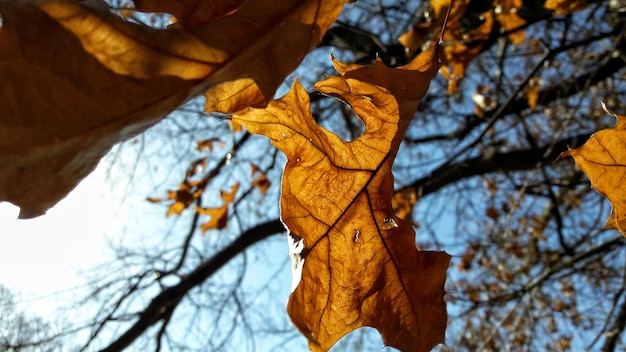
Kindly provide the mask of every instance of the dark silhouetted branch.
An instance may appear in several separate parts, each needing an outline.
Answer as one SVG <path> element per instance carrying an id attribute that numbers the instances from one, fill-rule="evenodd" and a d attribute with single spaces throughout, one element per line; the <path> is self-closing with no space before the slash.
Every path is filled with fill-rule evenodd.
<path id="1" fill-rule="evenodd" d="M 541 163 L 550 163 L 554 161 L 562 151 L 564 151 L 569 147 L 576 147 L 582 144 L 589 138 L 590 134 L 581 134 L 576 136 L 564 139 L 550 145 L 536 148 L 482 156 L 451 164 L 444 165 L 434 171 L 429 175 L 414 182 L 402 188 L 400 191 L 413 188 L 416 192 L 421 197 L 435 192 L 446 186 L 450 185 L 466 178 L 472 177 L 494 172 L 504 172 L 529 170 Z"/>
<path id="2" fill-rule="evenodd" d="M 176 285 L 161 291 L 141 313 L 138 320 L 117 339 L 101 351 L 106 352 L 120 351 L 129 346 L 149 328 L 162 319 L 167 319 L 189 290 L 201 284 L 236 256 L 258 242 L 275 234 L 286 231 L 280 220 L 276 219 L 256 226 L 248 230 L 227 246 L 199 266 L 192 272 L 187 275 L 182 276 L 182 281 Z"/>

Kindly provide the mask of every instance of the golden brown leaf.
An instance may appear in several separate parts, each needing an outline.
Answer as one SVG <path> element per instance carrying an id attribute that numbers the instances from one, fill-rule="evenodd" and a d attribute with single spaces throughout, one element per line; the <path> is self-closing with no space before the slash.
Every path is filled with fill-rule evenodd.
<path id="1" fill-rule="evenodd" d="M 343 76 L 330 78 L 315 85 L 315 89 L 344 100 L 365 123 L 365 133 L 348 143 L 316 124 L 311 115 L 308 94 L 297 81 L 288 94 L 279 100 L 270 103 L 266 109 L 255 109 L 236 115 L 232 118 L 252 132 L 266 135 L 288 158 L 283 177 L 281 200 L 281 217 L 294 239 L 305 248 L 294 255 L 302 259 L 294 263 L 301 269 L 301 279 L 289 299 L 288 310 L 293 322 L 309 340 L 309 347 L 315 351 L 326 351 L 346 333 L 363 326 L 372 326 L 380 331 L 386 344 L 407 351 L 428 351 L 445 337 L 446 315 L 443 284 L 450 257 L 446 253 L 418 251 L 415 242 L 415 233 L 409 224 L 395 216 L 391 203 L 394 182 L 391 167 L 405 129 L 429 83 L 438 70 L 437 48 L 432 48 L 408 65 L 394 70 L 379 62 L 369 68 L 333 62 Z"/>
<path id="2" fill-rule="evenodd" d="M 450 68 L 449 74 L 443 76 L 449 80 L 448 91 L 449 94 L 456 92 L 461 81 L 465 76 L 465 71 L 474 58 L 478 56 L 482 50 L 482 42 L 487 40 L 494 25 L 494 17 L 492 12 L 488 12 L 484 14 L 484 23 L 466 34 L 461 35 L 459 22 L 451 22 L 451 25 L 456 23 L 458 27 L 455 31 L 452 28 L 446 29 L 444 39 L 447 43 L 444 48 L 444 60 Z"/>
<path id="3" fill-rule="evenodd" d="M 528 104 L 531 109 L 535 109 L 537 105 L 540 90 L 539 79 L 538 77 L 534 77 L 530 80 L 529 85 L 529 87 L 526 92 L 526 97 Z"/>
<path id="4" fill-rule="evenodd" d="M 442 73 L 449 81 L 448 90 L 449 95 L 457 91 L 460 81 L 464 78 L 465 70 L 471 62 L 482 51 L 482 42 L 488 39 L 494 23 L 494 16 L 491 10 L 481 15 L 484 22 L 475 28 L 468 31 L 462 30 L 460 20 L 464 16 L 470 0 L 460 0 L 451 2 L 450 14 L 443 37 L 443 49 L 442 60 L 450 67 L 443 66 Z M 450 5 L 450 1 L 430 0 L 432 21 L 425 23 L 417 22 L 410 31 L 402 35 L 399 40 L 412 54 L 435 40 L 444 22 L 447 9 Z"/>
<path id="5" fill-rule="evenodd" d="M 517 14 L 523 5 L 523 0 L 497 0 L 493 5 L 499 9 L 497 13 L 496 17 L 501 26 L 508 31 L 514 31 L 509 34 L 512 44 L 517 44 L 522 43 L 525 38 L 525 32 L 520 30 L 514 30 L 526 24 L 525 20 Z"/>
<path id="6" fill-rule="evenodd" d="M 172 12 L 180 21 L 166 30 L 154 29 L 128 22 L 110 13 L 105 3 L 100 1 L 46 0 L 0 1 L 0 15 L 3 21 L 0 30 L 0 117 L 0 200 L 7 200 L 21 207 L 20 218 L 39 216 L 64 197 L 80 180 L 90 173 L 113 145 L 145 130 L 186 100 L 207 90 L 207 109 L 232 112 L 249 105 L 261 105 L 270 100 L 284 77 L 294 69 L 308 51 L 318 43 L 324 32 L 337 17 L 344 0 L 285 0 L 269 4 L 261 0 L 231 1 L 190 0 L 166 1 L 136 1 L 137 8 Z"/>
<path id="7" fill-rule="evenodd" d="M 216 142 L 220 141 L 220 139 L 216 137 L 215 138 L 211 138 L 206 140 L 201 140 L 197 142 L 197 150 L 200 151 L 207 149 L 211 152 L 213 152 L 214 146 L 212 145 Z M 224 145 L 223 141 L 221 144 L 220 142 L 220 146 Z"/>
<path id="8" fill-rule="evenodd" d="M 230 204 L 234 199 L 240 183 L 235 183 L 231 188 L 230 192 L 226 192 L 222 191 L 220 192 L 223 203 L 222 207 L 216 208 L 196 208 L 196 212 L 197 212 L 201 215 L 210 216 L 210 220 L 200 225 L 201 229 L 203 233 L 211 229 L 222 229 L 226 228 L 228 217 L 228 209 Z"/>
<path id="9" fill-rule="evenodd" d="M 626 175 L 626 123 L 626 116 L 611 114 L 618 120 L 615 127 L 602 130 L 594 133 L 586 143 L 580 147 L 563 152 L 559 157 L 572 156 L 578 166 L 589 178 L 593 187 L 610 201 L 613 207 L 612 212 L 605 227 L 617 229 L 626 237 L 626 195 L 624 191 L 624 179 Z"/>
<path id="10" fill-rule="evenodd" d="M 253 176 L 258 172 L 262 172 L 258 166 L 254 163 L 250 162 L 251 171 L 251 175 L 249 176 Z"/>
<path id="11" fill-rule="evenodd" d="M 265 196 L 267 192 L 267 191 L 271 185 L 271 183 L 268 179 L 266 174 L 262 172 L 261 172 L 258 178 L 255 179 L 251 184 L 252 187 L 257 187 L 260 191 L 263 196 Z"/>
<path id="12" fill-rule="evenodd" d="M 465 71 L 474 58 L 478 56 L 483 49 L 483 43 L 488 40 L 494 28 L 500 28 L 494 26 L 496 19 L 503 28 L 510 31 L 509 37 L 514 44 L 521 43 L 525 37 L 525 33 L 520 30 L 513 31 L 527 22 L 517 14 L 523 4 L 522 0 L 499 0 L 494 2 L 488 10 L 482 13 L 477 13 L 475 7 L 470 9 L 470 0 L 456 0 L 452 2 L 443 0 L 430 0 L 428 4 L 430 9 L 429 16 L 430 20 L 426 22 L 416 22 L 410 31 L 402 35 L 398 41 L 408 48 L 410 53 L 419 52 L 425 45 L 429 45 L 436 39 L 444 20 L 448 6 L 452 6 L 443 37 L 443 49 L 442 61 L 447 63 L 442 70 L 444 77 L 449 80 L 448 93 L 451 94 L 457 91 L 460 83 L 465 75 Z M 465 18 L 475 18 L 481 21 L 473 28 L 463 28 L 460 21 Z"/>
<path id="13" fill-rule="evenodd" d="M 419 21 L 413 24 L 412 29 L 400 36 L 399 41 L 402 44 L 412 53 L 421 51 L 423 47 L 430 47 L 437 33 L 441 30 L 448 7 L 452 5 L 451 14 L 450 22 L 457 20 L 455 15 L 464 10 L 466 5 L 464 0 L 451 2 L 448 0 L 431 0 L 428 5 L 427 12 L 428 21 L 422 22 Z"/>
<path id="14" fill-rule="evenodd" d="M 417 195 L 414 189 L 408 188 L 400 192 L 395 193 L 392 199 L 392 206 L 396 215 L 400 218 L 408 222 L 412 222 L 412 218 L 413 208 L 417 199 Z"/>
<path id="15" fill-rule="evenodd" d="M 187 182 L 182 182 L 178 191 L 168 191 L 168 199 L 174 200 L 174 203 L 171 204 L 167 211 L 166 216 L 176 215 L 180 215 L 184 209 L 186 209 L 203 193 L 204 187 L 200 188 L 202 189 L 195 188 Z"/>
<path id="16" fill-rule="evenodd" d="M 252 163 L 250 163 L 251 167 L 251 176 L 253 176 L 258 173 L 259 173 L 259 175 L 251 184 L 252 187 L 256 187 L 259 189 L 263 196 L 265 196 L 267 192 L 267 191 L 271 185 L 271 183 L 267 177 L 267 176 L 256 164 Z"/>
<path id="17" fill-rule="evenodd" d="M 168 191 L 167 199 L 175 201 L 169 206 L 166 216 L 179 215 L 201 196 L 211 178 L 202 178 L 198 180 L 192 180 L 196 175 L 206 167 L 207 158 L 200 158 L 191 163 L 186 172 L 184 181 L 180 183 L 178 191 Z M 163 201 L 162 199 L 149 197 L 147 201 L 154 202 L 159 202 Z"/>
<path id="18" fill-rule="evenodd" d="M 544 6 L 546 9 L 554 11 L 555 14 L 567 14 L 584 9 L 588 6 L 588 2 L 585 0 L 546 0 Z"/>

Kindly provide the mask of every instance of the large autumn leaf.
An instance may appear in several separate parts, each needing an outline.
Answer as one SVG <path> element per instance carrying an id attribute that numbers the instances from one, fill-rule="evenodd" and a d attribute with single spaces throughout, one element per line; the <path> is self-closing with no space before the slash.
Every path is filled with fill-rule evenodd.
<path id="1" fill-rule="evenodd" d="M 559 158 L 567 156 L 572 156 L 578 166 L 589 178 L 593 187 L 610 201 L 613 207 L 611 214 L 605 226 L 609 228 L 617 229 L 626 237 L 626 195 L 625 191 L 626 163 L 626 116 L 609 113 L 617 119 L 616 127 L 602 130 L 593 134 L 585 144 L 578 148 L 569 150 L 561 154 Z"/>
<path id="2" fill-rule="evenodd" d="M 268 3 L 262 0 L 206 0 L 136 1 L 137 8 L 149 11 L 171 12 L 178 21 L 167 29 L 156 29 L 128 22 L 112 13 L 103 1 L 43 0 L 0 0 L 0 80 L 0 200 L 7 200 L 21 207 L 20 217 L 27 218 L 42 214 L 67 194 L 83 178 L 94 169 L 99 160 L 114 144 L 129 138 L 151 126 L 186 100 L 206 91 L 208 111 L 232 112 L 251 105 L 263 105 L 272 98 L 275 90 L 287 74 L 293 70 L 312 47 L 316 46 L 326 29 L 333 23 L 345 0 L 287 0 Z"/>
<path id="3" fill-rule="evenodd" d="M 443 286 L 450 256 L 442 252 L 419 251 L 415 243 L 415 233 L 409 224 L 395 215 L 391 204 L 394 181 L 391 168 L 403 134 L 429 83 L 438 70 L 437 48 L 425 52 L 404 68 L 390 69 L 379 61 L 372 67 L 363 67 L 334 63 L 342 77 L 331 77 L 315 85 L 315 89 L 345 101 L 365 123 L 365 132 L 355 140 L 347 142 L 316 124 L 311 115 L 308 94 L 297 81 L 288 94 L 265 109 L 255 109 L 233 116 L 233 120 L 243 125 L 252 132 L 266 135 L 288 158 L 282 182 L 281 217 L 300 250 L 295 254 L 296 278 L 295 287 L 288 304 L 288 310 L 293 322 L 309 340 L 309 347 L 315 351 L 326 351 L 344 335 L 362 326 L 371 326 L 379 330 L 386 344 L 407 351 L 426 351 L 443 341 L 447 319 Z"/>

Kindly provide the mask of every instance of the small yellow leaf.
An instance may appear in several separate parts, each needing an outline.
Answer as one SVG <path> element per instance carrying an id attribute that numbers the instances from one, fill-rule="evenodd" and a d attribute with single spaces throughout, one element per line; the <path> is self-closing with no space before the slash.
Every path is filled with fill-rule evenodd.
<path id="1" fill-rule="evenodd" d="M 191 204 L 197 197 L 191 193 L 185 183 L 181 183 L 181 187 L 178 191 L 174 192 L 168 192 L 168 198 L 176 200 L 170 206 L 166 214 L 168 216 L 175 215 L 180 215 L 184 209 L 188 208 Z"/>
<path id="2" fill-rule="evenodd" d="M 254 163 L 250 162 L 251 170 L 251 176 L 253 176 L 258 172 L 260 171 L 259 167 Z"/>
<path id="3" fill-rule="evenodd" d="M 499 9 L 496 17 L 501 26 L 508 31 L 512 31 L 509 37 L 514 45 L 522 43 L 525 38 L 525 33 L 521 30 L 513 31 L 514 30 L 526 24 L 525 20 L 517 14 L 523 5 L 523 0 L 498 0 L 493 5 Z"/>
<path id="4" fill-rule="evenodd" d="M 613 208 L 605 227 L 617 229 L 626 237 L 626 196 L 624 182 L 626 175 L 626 116 L 611 114 L 618 120 L 615 127 L 602 130 L 594 133 L 586 143 L 580 147 L 563 152 L 559 158 L 566 156 L 572 156 L 578 166 L 589 178 L 593 187 L 610 201 Z"/>
<path id="5" fill-rule="evenodd" d="M 400 218 L 408 222 L 412 222 L 413 206 L 417 200 L 417 196 L 415 190 L 411 188 L 408 188 L 400 192 L 395 193 L 392 199 L 392 206 L 396 215 Z"/>
<path id="6" fill-rule="evenodd" d="M 210 138 L 210 139 L 198 141 L 197 144 L 197 150 L 200 151 L 207 149 L 211 152 L 212 152 L 214 148 L 213 144 L 221 139 L 217 138 Z"/>
<path id="7" fill-rule="evenodd" d="M 526 93 L 526 97 L 528 102 L 528 104 L 531 109 L 535 109 L 536 108 L 540 90 L 539 82 L 539 78 L 537 77 L 533 77 L 533 79 L 531 79 L 529 83 L 529 87 Z"/>
<path id="8" fill-rule="evenodd" d="M 481 18 L 484 22 L 468 31 L 462 30 L 461 22 L 470 1 L 466 0 L 454 1 L 438 0 L 430 2 L 432 10 L 429 14 L 431 19 L 428 23 L 416 22 L 411 30 L 401 36 L 400 42 L 408 48 L 411 53 L 419 52 L 424 46 L 428 46 L 435 41 L 444 21 L 448 7 L 452 5 L 443 38 L 443 54 L 441 58 L 449 67 L 444 67 L 443 73 L 445 78 L 449 80 L 447 93 L 452 94 L 458 90 L 460 82 L 464 78 L 466 69 L 474 58 L 479 55 L 482 49 L 482 43 L 488 39 L 495 23 L 493 11 L 488 11 L 481 14 Z"/>
<path id="9" fill-rule="evenodd" d="M 232 186 L 229 192 L 220 191 L 223 204 L 221 207 L 215 208 L 207 208 L 209 207 L 202 208 L 198 207 L 194 210 L 201 215 L 210 216 L 210 220 L 200 225 L 201 229 L 203 233 L 211 229 L 223 229 L 227 227 L 228 215 L 228 209 L 230 204 L 234 199 L 237 191 L 239 187 L 239 183 L 237 183 Z"/>
<path id="10" fill-rule="evenodd" d="M 544 6 L 546 9 L 554 11 L 554 13 L 558 15 L 563 14 L 567 14 L 584 9 L 588 6 L 588 2 L 585 0 L 546 0 Z"/>
<path id="11" fill-rule="evenodd" d="M 252 187 L 256 187 L 259 189 L 263 196 L 265 196 L 271 184 L 271 183 L 268 179 L 265 173 L 261 173 L 258 178 L 254 180 L 251 184 Z"/>
<path id="12" fill-rule="evenodd" d="M 182 211 L 187 207 L 184 202 L 178 201 L 170 205 L 166 214 L 167 218 L 168 217 L 172 215 L 179 215 L 183 212 Z"/>

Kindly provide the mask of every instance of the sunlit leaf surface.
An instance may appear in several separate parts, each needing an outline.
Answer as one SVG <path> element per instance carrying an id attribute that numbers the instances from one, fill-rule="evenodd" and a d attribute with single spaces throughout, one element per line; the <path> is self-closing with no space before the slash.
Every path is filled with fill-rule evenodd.
<path id="1" fill-rule="evenodd" d="M 415 243 L 415 233 L 409 224 L 395 215 L 392 208 L 393 178 L 391 167 L 405 129 L 431 79 L 438 70 L 437 47 L 425 52 L 413 62 L 398 69 L 390 69 L 380 62 L 373 66 L 365 67 L 334 62 L 342 76 L 334 76 L 316 84 L 315 89 L 345 101 L 365 123 L 365 132 L 355 140 L 347 142 L 317 125 L 311 116 L 308 94 L 297 81 L 288 94 L 265 109 L 255 109 L 234 116 L 233 120 L 255 133 L 266 135 L 288 158 L 283 177 L 281 203 L 281 216 L 293 239 L 303 241 L 304 248 L 296 255 L 295 267 L 301 268 L 301 278 L 289 300 L 288 311 L 294 323 L 309 340 L 309 347 L 315 351 L 326 351 L 344 335 L 362 326 L 372 326 L 380 331 L 386 344 L 407 351 L 428 351 L 443 340 L 447 320 L 443 286 L 450 257 L 446 253 L 419 251 Z"/>
<path id="2" fill-rule="evenodd" d="M 259 0 L 218 2 L 210 1 L 135 1 L 138 9 L 172 13 L 178 21 L 166 29 L 156 29 L 129 22 L 111 13 L 104 2 L 59 0 L 29 1 L 0 0 L 2 23 L 0 30 L 0 117 L 0 200 L 7 200 L 21 207 L 20 217 L 25 218 L 41 215 L 62 198 L 92 170 L 113 145 L 145 130 L 188 99 L 207 91 L 207 111 L 232 112 L 251 105 L 263 105 L 272 98 L 275 90 L 312 47 L 316 46 L 324 32 L 334 21 L 345 1 L 337 0 L 281 1 L 270 4 Z"/>

